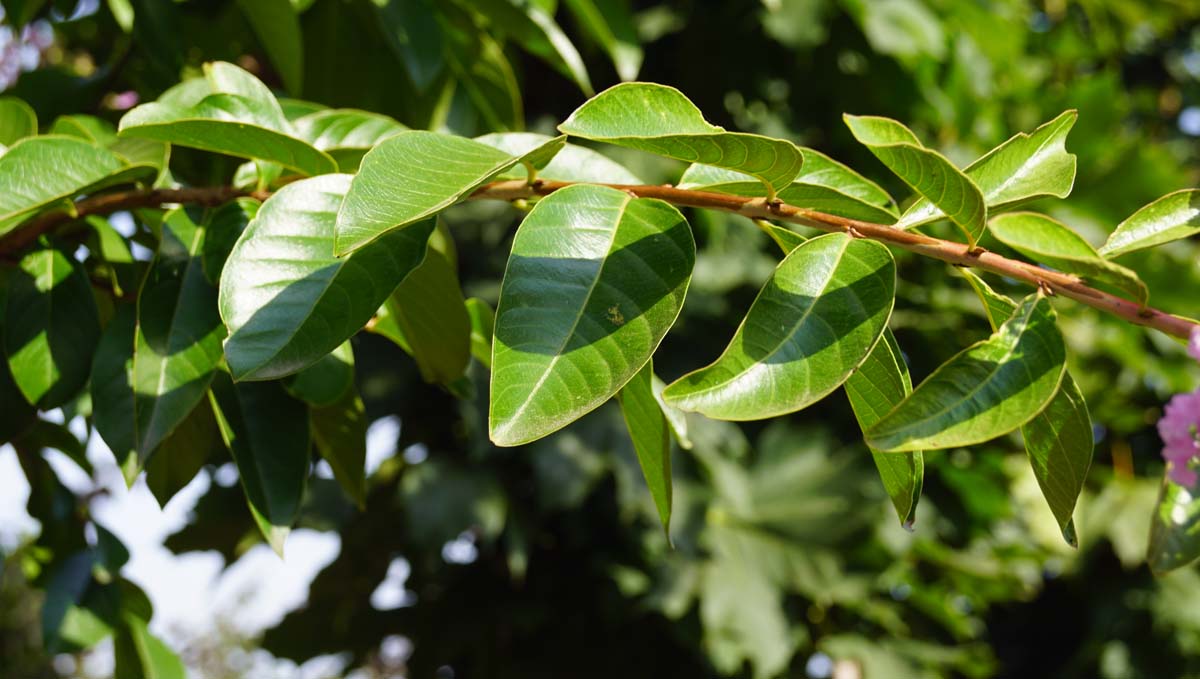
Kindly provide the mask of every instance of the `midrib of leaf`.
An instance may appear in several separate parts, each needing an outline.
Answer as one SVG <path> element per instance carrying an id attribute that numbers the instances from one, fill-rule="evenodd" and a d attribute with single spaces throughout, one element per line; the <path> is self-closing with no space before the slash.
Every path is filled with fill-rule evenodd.
<path id="1" fill-rule="evenodd" d="M 793 336 L 798 328 L 806 322 L 821 298 L 824 296 L 836 273 L 837 269 L 852 239 L 848 238 L 843 241 L 842 247 L 830 269 L 829 275 L 823 284 L 819 294 L 778 343 L 760 360 L 754 362 L 755 365 L 761 364 L 779 351 L 782 346 Z M 743 370 L 721 382 L 687 394 L 688 398 L 704 395 L 729 385 L 746 374 L 748 370 Z M 735 334 L 741 333 L 748 319 L 743 320 Z M 806 373 L 806 386 L 810 377 Z M 716 360 L 720 362 L 720 357 Z"/>
<path id="2" fill-rule="evenodd" d="M 569 342 L 574 336 L 594 291 L 602 278 L 609 261 L 608 255 L 612 252 L 626 209 L 633 199 L 627 193 L 617 210 L 618 214 L 614 225 L 609 234 L 609 241 L 605 251 L 605 258 L 591 283 L 568 332 L 564 336 L 558 348 L 536 383 L 518 408 L 507 418 L 508 424 L 503 429 L 511 428 L 511 423 L 517 422 L 545 383 Z M 496 343 L 493 343 L 493 364 L 495 364 L 495 349 Z"/>

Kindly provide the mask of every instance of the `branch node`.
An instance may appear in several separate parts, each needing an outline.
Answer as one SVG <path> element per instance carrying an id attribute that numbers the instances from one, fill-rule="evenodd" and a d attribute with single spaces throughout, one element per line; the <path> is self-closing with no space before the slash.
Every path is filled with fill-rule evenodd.
<path id="1" fill-rule="evenodd" d="M 850 224 L 847 228 L 846 232 L 850 237 L 860 239 L 866 238 L 867 237 L 854 226 Z"/>
<path id="2" fill-rule="evenodd" d="M 977 258 L 988 252 L 985 248 L 976 245 L 967 249 L 966 254 L 968 257 Z"/>
<path id="3" fill-rule="evenodd" d="M 1047 297 L 1055 297 L 1057 293 L 1054 290 L 1052 286 L 1048 281 L 1041 279 L 1037 283 L 1039 293 Z"/>

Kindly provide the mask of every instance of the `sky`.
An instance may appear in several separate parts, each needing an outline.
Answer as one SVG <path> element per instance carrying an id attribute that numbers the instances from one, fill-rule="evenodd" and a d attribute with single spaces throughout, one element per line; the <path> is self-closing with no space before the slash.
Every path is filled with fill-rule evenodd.
<path id="1" fill-rule="evenodd" d="M 290 533 L 282 560 L 265 543 L 254 546 L 227 569 L 216 551 L 175 555 L 162 545 L 165 538 L 185 525 L 190 513 L 212 483 L 237 483 L 236 470 L 231 463 L 211 473 L 206 469 L 161 509 L 142 478 L 127 489 L 111 453 L 98 435 L 88 440 L 87 454 L 96 471 L 91 478 L 63 454 L 50 450 L 44 454 L 64 484 L 79 495 L 102 488 L 109 491 L 93 499 L 92 516 L 121 539 L 132 555 L 121 574 L 145 589 L 155 608 L 150 630 L 177 649 L 189 641 L 212 636 L 220 625 L 251 638 L 280 621 L 287 613 L 303 605 L 313 578 L 339 554 L 341 541 L 337 534 L 300 529 Z M 11 445 L 0 446 L 0 547 L 9 551 L 26 538 L 36 535 L 41 525 L 25 511 L 30 490 Z M 259 652 L 245 659 L 246 675 L 261 679 L 319 679 L 342 676 L 344 661 L 335 657 L 316 658 L 300 667 Z M 400 423 L 396 417 L 376 420 L 368 431 L 368 474 L 396 452 Z M 384 610 L 412 603 L 411 594 L 404 589 L 409 564 L 397 557 L 369 603 Z M 78 668 L 66 657 L 58 659 L 59 670 L 89 676 L 109 676 L 112 663 L 111 643 L 104 643 Z M 387 654 L 405 656 L 412 649 L 402 637 L 386 639 L 383 650 Z M 82 418 L 76 418 L 68 427 L 82 440 L 87 428 Z M 63 422 L 60 410 L 43 415 L 47 419 Z M 324 462 L 315 469 L 317 475 L 332 475 Z M 193 670 L 192 679 L 205 679 Z"/>

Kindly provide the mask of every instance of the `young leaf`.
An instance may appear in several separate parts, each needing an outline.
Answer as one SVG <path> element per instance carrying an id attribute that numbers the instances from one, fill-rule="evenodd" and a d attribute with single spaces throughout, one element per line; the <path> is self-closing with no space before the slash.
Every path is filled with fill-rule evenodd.
<path id="1" fill-rule="evenodd" d="M 845 115 L 844 120 L 857 140 L 862 143 L 893 172 L 921 196 L 929 200 L 942 211 L 966 235 L 969 246 L 973 247 L 986 227 L 987 211 L 983 195 L 974 182 L 942 155 L 924 147 L 910 130 L 898 122 L 882 117 Z"/>
<path id="2" fill-rule="evenodd" d="M 889 413 L 867 432 L 867 444 L 884 452 L 901 452 L 925 449 L 939 449 L 970 445 L 996 438 L 1025 424 L 1040 412 L 1058 391 L 1065 369 L 1065 348 L 1049 299 L 1037 294 L 1028 296 L 1011 318 L 990 338 L 971 346 L 940 367 Z"/>
<path id="3" fill-rule="evenodd" d="M 895 264 L 886 246 L 836 233 L 808 240 L 785 257 L 760 292 L 724 353 L 713 364 L 688 374 L 668 386 L 662 394 L 668 403 L 682 410 L 699 412 L 713 419 L 746 420 L 762 419 L 798 411 L 816 402 L 841 385 L 865 359 L 883 331 L 892 310 L 896 277 Z"/>
<path id="4" fill-rule="evenodd" d="M 845 165 L 811 148 L 799 147 L 803 160 L 802 169 L 792 183 L 826 187 L 862 202 L 885 209 L 895 220 L 896 210 L 892 197 L 878 185 Z M 744 173 L 702 164 L 692 164 L 685 171 L 678 184 L 680 188 L 711 190 L 706 188 L 714 185 L 745 181 L 752 178 Z"/>
<path id="5" fill-rule="evenodd" d="M 380 143 L 364 156 L 358 174 L 353 178 L 336 220 L 336 254 L 340 256 L 366 245 L 388 233 L 426 218 L 466 198 L 477 188 L 519 162 L 526 162 L 537 167 L 544 166 L 565 143 L 564 137 L 555 138 L 519 157 L 469 139 L 423 131 L 407 131 L 395 135 Z"/>
<path id="6" fill-rule="evenodd" d="M 591 183 L 632 184 L 645 184 L 643 180 L 620 164 L 593 150 L 567 143 L 553 159 L 537 172 L 537 176 L 544 179 Z M 524 132 L 494 133 L 478 137 L 474 140 L 514 155 L 524 155 L 552 141 L 552 137 L 540 134 Z M 516 165 L 497 176 L 496 179 L 513 178 L 525 179 L 528 171 L 521 165 Z"/>
<path id="7" fill-rule="evenodd" d="M 890 329 L 885 329 L 882 339 L 877 343 L 862 365 L 845 382 L 846 393 L 860 427 L 864 434 L 913 391 L 908 369 L 895 338 Z M 886 491 L 894 506 L 901 522 L 907 528 L 912 528 L 923 483 L 923 453 L 919 451 L 908 453 L 882 453 L 872 448 L 871 453 Z"/>
<path id="8" fill-rule="evenodd" d="M 407 129 L 404 125 L 385 115 L 352 109 L 325 109 L 300 117 L 293 122 L 297 135 L 318 149 L 326 152 L 336 160 L 342 172 L 353 172 L 358 169 L 362 156 L 381 141 Z"/>
<path id="9" fill-rule="evenodd" d="M 669 525 L 672 505 L 670 428 L 665 415 L 654 394 L 652 359 L 618 392 L 617 397 L 645 479 L 656 507 L 664 530 L 669 534 Z"/>
<path id="10" fill-rule="evenodd" d="M 588 33 L 605 51 L 614 65 L 621 80 L 630 81 L 636 78 L 643 59 L 643 53 L 634 24 L 633 16 L 628 0 L 567 0 L 567 7 L 575 16 L 582 29 Z"/>
<path id="11" fill-rule="evenodd" d="M 11 231 L 23 221 L 42 210 L 111 182 L 131 178 L 125 173 L 131 169 L 122 159 L 110 152 L 78 138 L 59 136 L 41 136 L 24 139 L 12 146 L 0 158 L 0 236 Z"/>
<path id="12" fill-rule="evenodd" d="M 635 82 L 619 84 L 597 95 L 578 108 L 558 129 L 568 135 L 640 150 L 688 162 L 707 164 L 748 174 L 764 182 L 770 197 L 791 183 L 801 171 L 804 158 L 798 148 L 790 142 L 752 134 L 728 132 L 707 122 L 697 107 L 676 89 L 662 85 Z"/>
<path id="13" fill-rule="evenodd" d="M 21 139 L 37 135 L 38 129 L 36 112 L 23 100 L 13 97 L 1 97 L 0 102 L 0 144 L 8 148 Z"/>
<path id="14" fill-rule="evenodd" d="M 360 508 L 366 505 L 366 478 L 365 473 L 367 418 L 364 405 L 356 389 L 350 388 L 345 390 L 339 399 L 332 404 L 311 408 L 312 437 L 318 452 L 329 464 L 338 483 Z"/>
<path id="15" fill-rule="evenodd" d="M 623 191 L 592 185 L 575 185 L 553 193 L 535 206 L 517 231 L 503 282 L 497 313 L 492 362 L 490 417 L 491 438 L 497 445 L 512 446 L 538 439 L 563 427 L 607 401 L 643 367 L 679 314 L 695 260 L 695 246 L 687 223 L 677 209 L 659 200 L 633 198 Z"/>
<path id="16" fill-rule="evenodd" d="M 1162 574 L 1190 564 L 1200 556 L 1200 483 L 1184 487 L 1164 477 L 1159 497 L 1152 519 L 1147 561 L 1154 572 Z"/>
<path id="17" fill-rule="evenodd" d="M 28 402 L 44 410 L 64 404 L 78 393 L 87 380 L 100 333 L 99 316 L 87 276 L 76 262 L 56 247 L 44 247 L 26 254 L 15 269 L 9 274 L 3 328 L 3 349 L 15 383 Z"/>
<path id="18" fill-rule="evenodd" d="M 211 399 L 223 440 L 234 458 L 254 521 L 273 549 L 280 555 L 289 530 L 298 513 L 308 472 L 310 448 L 310 427 L 308 406 L 288 395 L 279 382 L 253 382 L 234 384 L 227 373 L 219 372 L 212 383 Z"/>
<path id="19" fill-rule="evenodd" d="M 224 444 L 210 403 L 204 398 L 162 442 L 149 458 L 145 464 L 147 486 L 155 497 L 160 507 L 165 507 L 172 497 L 190 483 L 206 462 L 224 450 Z"/>
<path id="20" fill-rule="evenodd" d="M 235 156 L 272 162 L 308 175 L 317 175 L 337 171 L 336 163 L 331 157 L 298 137 L 270 90 L 253 76 L 232 64 L 217 62 L 206 65 L 207 93 L 198 86 L 178 93 L 175 100 L 165 94 L 158 101 L 139 106 L 128 112 L 120 121 L 119 134 L 123 137 L 141 137 Z M 191 101 L 199 94 L 206 94 L 197 101 Z"/>
<path id="21" fill-rule="evenodd" d="M 1073 187 L 1076 171 L 1076 157 L 1066 152 L 1065 141 L 1077 118 L 1077 111 L 1071 110 L 1040 126 L 1032 133 L 1019 133 L 989 152 L 966 168 L 964 172 L 979 188 L 989 209 L 996 211 L 1045 196 L 1063 198 L 1070 194 Z M 908 229 L 943 218 L 946 213 L 927 198 L 921 198 L 906 211 L 897 226 Z"/>
<path id="22" fill-rule="evenodd" d="M 238 0 L 238 5 L 257 36 L 271 62 L 279 73 L 287 89 L 293 94 L 299 94 L 302 89 L 304 66 L 303 42 L 299 18 L 291 0 Z"/>
<path id="23" fill-rule="evenodd" d="M 219 302 L 221 316 L 229 330 L 224 352 L 235 380 L 279 378 L 311 366 L 359 330 L 366 323 L 399 282 L 422 260 L 433 219 L 412 228 L 395 231 L 346 257 L 334 258 L 334 221 L 351 182 L 350 175 L 335 174 L 290 183 L 265 202 L 234 247 L 222 271 Z"/>
<path id="24" fill-rule="evenodd" d="M 494 312 L 486 302 L 477 298 L 470 298 L 465 301 L 465 305 L 470 321 L 471 330 L 470 337 L 471 355 L 486 368 L 490 369 L 491 365 L 492 345 L 492 339 L 494 331 L 495 317 Z"/>
<path id="25" fill-rule="evenodd" d="M 138 299 L 138 321 L 133 363 L 135 434 L 139 470 L 150 455 L 202 400 L 222 358 L 221 342 L 225 335 L 217 307 L 218 291 L 204 276 L 202 256 L 206 231 L 202 211 L 180 208 L 170 211 L 163 219 L 159 249 L 143 283 Z"/>
<path id="26" fill-rule="evenodd" d="M 1100 254 L 1109 259 L 1184 238 L 1200 233 L 1200 189 L 1188 189 L 1175 192 L 1162 197 L 1145 206 L 1118 225 L 1105 244 L 1100 250 Z"/>
<path id="27" fill-rule="evenodd" d="M 1076 274 L 1092 281 L 1107 284 L 1123 291 L 1141 304 L 1147 303 L 1149 293 L 1147 287 L 1138 277 L 1136 272 L 1104 260 L 1089 243 L 1068 227 L 1049 217 L 1031 212 L 1017 212 L 996 216 L 989 221 L 989 231 L 997 239 L 1033 261 L 1067 273 Z"/>

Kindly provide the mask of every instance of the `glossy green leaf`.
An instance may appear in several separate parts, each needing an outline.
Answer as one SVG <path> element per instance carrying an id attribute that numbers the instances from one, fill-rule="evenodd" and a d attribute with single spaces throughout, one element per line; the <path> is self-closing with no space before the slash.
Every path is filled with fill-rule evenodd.
<path id="1" fill-rule="evenodd" d="M 816 402 L 841 385 L 866 358 L 883 331 L 893 308 L 896 276 L 895 264 L 888 249 L 877 243 L 836 233 L 809 240 L 786 256 L 759 293 L 726 350 L 711 365 L 688 374 L 668 386 L 663 394 L 668 403 L 683 410 L 699 412 L 714 419 L 747 420 L 761 419 L 798 411 Z"/>
<path id="2" fill-rule="evenodd" d="M 38 126 L 36 113 L 27 103 L 20 99 L 13 97 L 0 97 L 0 145 L 11 146 L 21 139 L 37 135 Z"/>
<path id="3" fill-rule="evenodd" d="M 430 383 L 449 384 L 462 377 L 470 359 L 471 349 L 471 323 L 455 267 L 444 250 L 433 243 L 440 235 L 435 230 L 423 261 L 399 284 L 387 299 L 376 319 L 376 325 L 396 324 L 395 330 L 384 335 L 399 335 L 405 339 L 401 346 L 415 358 L 423 379 Z"/>
<path id="4" fill-rule="evenodd" d="M 119 133 L 122 137 L 139 137 L 241 157 L 272 162 L 308 175 L 317 175 L 337 171 L 336 163 L 331 157 L 298 137 L 271 91 L 253 76 L 232 64 L 217 62 L 206 65 L 208 94 L 194 103 L 187 103 L 205 91 L 197 89 L 179 93 L 179 100 L 171 100 L 165 95 L 157 101 L 136 107 L 120 120 Z"/>
<path id="5" fill-rule="evenodd" d="M 1015 430 L 1035 417 L 1058 392 L 1065 370 L 1065 348 L 1049 299 L 1036 294 L 1028 297 L 991 338 L 972 345 L 941 366 L 889 413 L 867 432 L 867 443 L 878 450 L 892 452 L 947 448 L 981 443 Z"/>
<path id="6" fill-rule="evenodd" d="M 75 196 L 124 177 L 129 167 L 122 159 L 109 151 L 77 138 L 60 136 L 41 136 L 24 139 L 13 146 L 0 157 L 0 236 L 11 231 L 23 221 L 38 212 Z"/>
<path id="7" fill-rule="evenodd" d="M 582 29 L 598 44 L 602 47 L 612 61 L 621 80 L 630 81 L 636 78 L 643 59 L 643 53 L 634 23 L 632 11 L 628 0 L 566 0 L 567 7 L 575 16 Z"/>
<path id="8" fill-rule="evenodd" d="M 576 83 L 585 94 L 591 95 L 593 90 L 584 62 L 570 39 L 561 29 L 550 14 L 534 3 L 517 0 L 471 0 L 469 5 L 502 33 L 511 36 L 522 49 L 538 57 Z"/>
<path id="9" fill-rule="evenodd" d="M 690 450 L 694 447 L 690 438 L 686 413 L 667 403 L 662 394 L 667 385 L 657 375 L 653 375 L 651 381 L 653 394 L 667 420 L 667 423 L 672 435 L 683 450 Z"/>
<path id="10" fill-rule="evenodd" d="M 64 404 L 82 389 L 89 375 L 92 356 L 99 340 L 100 330 L 98 313 L 87 276 L 76 262 L 57 248 L 45 247 L 26 254 L 9 276 L 3 327 L 3 349 L 15 383 L 28 402 L 44 410 Z"/>
<path id="11" fill-rule="evenodd" d="M 824 154 L 807 147 L 798 147 L 803 159 L 802 169 L 792 183 L 827 187 L 862 202 L 885 209 L 895 219 L 896 209 L 892 197 L 877 184 L 848 167 Z M 678 184 L 679 188 L 711 190 L 711 186 L 747 181 L 750 176 L 738 171 L 700 164 L 693 164 L 686 169 Z"/>
<path id="12" fill-rule="evenodd" d="M 472 356 L 486 368 L 491 368 L 492 340 L 494 331 L 495 315 L 491 307 L 481 299 L 475 298 L 470 298 L 465 301 L 465 305 L 470 322 L 470 346 Z"/>
<path id="13" fill-rule="evenodd" d="M 299 511 L 309 467 L 310 441 L 309 409 L 306 404 L 290 396 L 279 382 L 247 382 L 235 384 L 225 372 L 219 372 L 212 383 L 211 397 L 221 434 L 233 457 L 255 522 L 274 550 L 281 555 L 287 534 Z"/>
<path id="14" fill-rule="evenodd" d="M 116 128 L 106 120 L 90 115 L 80 114 L 58 116 L 50 129 L 50 134 L 76 137 L 89 141 L 99 146 L 107 147 L 117 140 Z"/>
<path id="15" fill-rule="evenodd" d="M 226 449 L 209 400 L 204 398 L 160 444 L 149 458 L 145 466 L 147 485 L 161 507 L 165 507 L 172 497 L 191 482 L 204 464 Z"/>
<path id="16" fill-rule="evenodd" d="M 704 164 L 739 171 L 759 179 L 767 186 L 769 196 L 789 185 L 801 171 L 804 158 L 799 149 L 790 142 L 751 134 L 728 132 L 707 122 L 697 107 L 676 89 L 667 86 L 647 83 L 623 83 L 607 90 L 587 101 L 559 126 L 559 130 L 568 135 L 645 151 L 687 162 Z"/>
<path id="17" fill-rule="evenodd" d="M 1076 157 L 1066 152 L 1065 141 L 1078 116 L 1077 111 L 1071 110 L 1042 125 L 1031 133 L 1019 133 L 986 154 L 967 167 L 964 172 L 979 188 L 989 209 L 996 211 L 1042 197 L 1066 198 L 1073 188 L 1076 172 Z M 920 198 L 904 214 L 897 226 L 908 229 L 945 217 L 943 210 L 926 198 Z"/>
<path id="18" fill-rule="evenodd" d="M 1063 533 L 1064 539 L 1072 546 L 1077 546 L 1077 537 L 1073 519 L 1073 511 L 1086 479 L 1093 455 L 1094 435 L 1087 404 L 1069 372 L 1064 374 L 1059 391 L 1041 412 L 1022 427 L 1022 435 L 1034 475 Z M 964 269 L 960 272 L 966 277 L 980 298 L 993 331 L 997 330 L 1017 309 L 1017 303 L 995 291 L 974 273 Z"/>
<path id="19" fill-rule="evenodd" d="M 645 184 L 643 180 L 620 164 L 593 150 L 572 144 L 566 144 L 553 159 L 537 172 L 539 178 L 564 181 L 595 183 L 630 184 Z M 555 140 L 547 135 L 524 132 L 494 133 L 478 137 L 474 140 L 492 146 L 512 155 L 524 155 Z M 525 166 L 517 164 L 495 178 L 527 178 L 527 171 Z"/>
<path id="20" fill-rule="evenodd" d="M 335 478 L 348 495 L 362 508 L 366 501 L 366 474 L 365 470 L 367 418 L 364 404 L 355 388 L 347 388 L 335 403 L 311 409 L 312 436 L 317 450 L 332 468 Z"/>
<path id="21" fill-rule="evenodd" d="M 302 89 L 304 69 L 304 50 L 299 18 L 291 0 L 238 0 L 238 5 L 263 47 L 268 57 L 290 93 L 299 94 Z"/>
<path id="22" fill-rule="evenodd" d="M 446 59 L 454 73 L 457 87 L 461 87 L 473 108 L 477 111 L 486 128 L 501 130 L 522 129 L 524 122 L 524 113 L 521 90 L 512 66 L 502 46 L 485 32 L 449 31 L 448 36 Z"/>
<path id="23" fill-rule="evenodd" d="M 1149 294 L 1148 289 L 1133 270 L 1104 260 L 1089 243 L 1065 225 L 1047 216 L 1029 212 L 1018 212 L 996 216 L 989 221 L 989 232 L 998 240 L 1036 262 L 1067 273 L 1076 274 L 1093 282 L 1106 284 L 1121 290 L 1140 303 L 1146 304 Z"/>
<path id="24" fill-rule="evenodd" d="M 334 224 L 337 212 L 350 185 L 351 176 L 338 174 L 312 178 L 287 185 L 264 203 L 235 246 L 224 266 L 220 287 L 220 313 L 230 333 L 224 351 L 234 379 L 269 379 L 285 376 L 311 366 L 363 327 L 399 282 L 422 260 L 433 219 L 413 228 L 395 231 L 346 257 L 334 258 Z"/>
<path id="25" fill-rule="evenodd" d="M 544 166 L 566 142 L 561 136 L 519 157 L 469 139 L 423 131 L 407 131 L 395 135 L 380 143 L 365 155 L 337 216 L 336 254 L 340 256 L 364 246 L 390 232 L 420 221 L 466 198 L 476 189 L 519 162 L 527 162 L 537 167 Z"/>
<path id="26" fill-rule="evenodd" d="M 658 512 L 663 528 L 668 534 L 672 508 L 671 461 L 671 438 L 670 427 L 665 414 L 654 394 L 653 383 L 653 361 L 651 360 L 618 392 L 617 397 L 644 477 Z"/>
<path id="27" fill-rule="evenodd" d="M 695 261 L 695 248 L 688 225 L 676 208 L 657 200 L 633 198 L 625 192 L 595 185 L 574 185 L 551 194 L 535 206 L 517 231 L 501 289 L 493 347 L 490 414 L 490 438 L 499 445 L 516 445 L 538 439 L 569 424 L 613 396 L 644 366 L 679 313 Z"/>
<path id="28" fill-rule="evenodd" d="M 1100 254 L 1107 258 L 1111 258 L 1192 236 L 1200 232 L 1200 189 L 1189 189 L 1168 194 L 1143 207 L 1118 225 L 1100 250 Z"/>
<path id="29" fill-rule="evenodd" d="M 1176 484 L 1168 478 L 1164 478 L 1156 507 L 1152 516 L 1151 531 L 1147 559 L 1151 568 L 1157 573 L 1164 573 L 1188 565 L 1200 557 L 1200 482 L 1189 486 Z"/>
<path id="30" fill-rule="evenodd" d="M 143 283 L 138 299 L 138 320 L 133 363 L 135 436 L 139 468 L 162 442 L 202 400 L 222 358 L 221 342 L 226 334 L 217 307 L 218 291 L 204 275 L 202 257 L 206 232 L 202 209 L 175 208 L 163 218 L 159 248 Z"/>
<path id="31" fill-rule="evenodd" d="M 945 157 L 933 150 L 925 148 L 910 130 L 898 122 L 882 117 L 845 115 L 844 120 L 857 140 L 866 146 L 879 160 L 922 197 L 927 199 L 941 210 L 966 236 L 969 245 L 973 246 L 985 229 L 987 217 L 986 203 L 979 187 Z"/>
<path id="32" fill-rule="evenodd" d="M 446 39 L 445 30 L 439 20 L 439 15 L 432 0 L 378 0 L 371 3 L 379 17 L 379 25 L 386 41 L 406 70 L 416 90 L 423 92 L 436 82 L 446 66 L 444 54 Z"/>
<path id="33" fill-rule="evenodd" d="M 885 329 L 883 337 L 875 346 L 862 365 L 845 382 L 846 393 L 862 432 L 866 432 L 912 392 L 911 377 L 897 342 L 890 329 Z M 873 449 L 871 453 L 885 489 L 895 508 L 901 523 L 910 530 L 915 522 L 917 506 L 923 484 L 923 453 L 919 451 L 907 453 L 883 453 Z"/>
<path id="34" fill-rule="evenodd" d="M 781 225 L 775 224 L 765 220 L 755 220 L 756 224 L 763 230 L 782 251 L 785 255 L 809 240 L 808 238 Z"/>
<path id="35" fill-rule="evenodd" d="M 337 161 L 340 171 L 353 172 L 357 170 L 364 154 L 381 141 L 408 128 L 388 116 L 354 109 L 325 109 L 298 118 L 293 123 L 298 136 L 318 149 L 326 152 Z"/>
<path id="36" fill-rule="evenodd" d="M 294 375 L 285 385 L 289 393 L 313 406 L 322 407 L 336 404 L 354 384 L 354 356 L 351 343 L 347 340 L 314 364 Z"/>
<path id="37" fill-rule="evenodd" d="M 93 425 L 113 454 L 127 483 L 131 485 L 136 478 L 140 467 L 136 450 L 133 379 L 132 375 L 137 315 L 136 304 L 120 304 L 100 337 L 90 374 L 90 391 L 93 407 Z"/>

